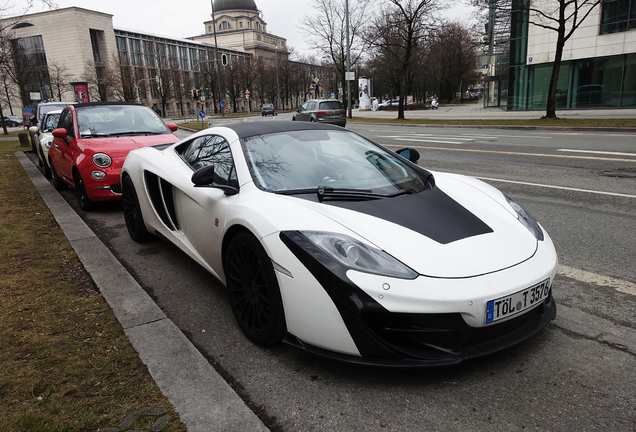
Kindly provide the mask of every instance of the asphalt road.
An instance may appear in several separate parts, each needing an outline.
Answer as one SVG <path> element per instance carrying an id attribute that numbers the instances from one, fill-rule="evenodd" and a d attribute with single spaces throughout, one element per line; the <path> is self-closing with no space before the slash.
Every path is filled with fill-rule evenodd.
<path id="1" fill-rule="evenodd" d="M 531 340 L 510 350 L 452 368 L 432 370 L 388 370 L 348 365 L 318 358 L 286 346 L 265 349 L 248 343 L 235 325 L 223 286 L 180 251 L 163 241 L 136 245 L 127 234 L 119 204 L 108 204 L 89 214 L 78 210 L 71 190 L 63 194 L 152 297 L 256 412 L 269 417 L 275 431 L 425 431 L 470 430 L 519 431 L 527 429 L 577 431 L 597 430 L 636 431 L 636 356 L 622 347 L 586 337 L 584 331 L 569 331 L 553 323 Z M 420 164 L 432 170 L 461 173 L 484 179 L 524 205 L 550 232 L 559 254 L 561 269 L 553 288 L 559 306 L 573 312 L 586 312 L 585 316 L 607 327 L 636 329 L 636 177 L 636 135 L 620 134 L 401 127 L 350 123 L 349 127 L 389 147 L 416 147 L 421 154 Z M 255 121 L 279 121 L 286 116 L 280 115 Z M 612 171 L 627 177 L 609 177 L 601 171 Z"/>

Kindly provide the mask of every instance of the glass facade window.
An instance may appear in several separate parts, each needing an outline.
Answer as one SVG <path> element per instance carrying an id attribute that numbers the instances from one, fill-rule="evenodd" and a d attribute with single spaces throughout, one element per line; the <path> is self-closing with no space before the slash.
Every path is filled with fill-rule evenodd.
<path id="1" fill-rule="evenodd" d="M 600 34 L 608 34 L 627 31 L 629 30 L 636 29 L 636 0 L 607 0 L 602 2 Z"/>
<path id="2" fill-rule="evenodd" d="M 625 69 L 623 80 L 623 85 L 621 102 L 621 106 L 626 107 L 636 107 L 636 54 L 629 54 L 626 56 Z"/>
<path id="3" fill-rule="evenodd" d="M 120 36 L 116 36 L 116 41 L 119 59 L 120 63 L 124 65 L 130 64 L 129 63 L 128 51 L 127 44 L 127 39 L 124 37 Z"/>
<path id="4" fill-rule="evenodd" d="M 144 66 L 148 68 L 155 68 L 155 54 L 156 54 L 154 42 L 150 41 L 143 41 L 144 55 Z"/>
<path id="5" fill-rule="evenodd" d="M 185 47 L 180 46 L 179 49 L 180 68 L 183 70 L 189 70 L 188 57 L 187 48 Z"/>
<path id="6" fill-rule="evenodd" d="M 130 39 L 131 62 L 132 66 L 142 66 L 142 58 L 141 43 L 139 39 Z"/>

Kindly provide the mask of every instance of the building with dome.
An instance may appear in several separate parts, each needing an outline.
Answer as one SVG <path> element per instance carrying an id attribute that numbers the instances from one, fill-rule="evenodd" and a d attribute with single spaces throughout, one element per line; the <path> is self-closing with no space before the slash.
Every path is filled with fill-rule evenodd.
<path id="1" fill-rule="evenodd" d="M 286 39 L 267 32 L 267 25 L 258 9 L 254 0 L 215 0 L 214 5 L 214 18 L 215 24 L 211 20 L 204 22 L 205 31 L 202 35 L 190 37 L 188 39 L 198 42 L 214 45 L 214 24 L 216 27 L 216 36 L 219 47 L 248 53 L 257 58 L 274 60 L 277 52 L 287 53 Z"/>

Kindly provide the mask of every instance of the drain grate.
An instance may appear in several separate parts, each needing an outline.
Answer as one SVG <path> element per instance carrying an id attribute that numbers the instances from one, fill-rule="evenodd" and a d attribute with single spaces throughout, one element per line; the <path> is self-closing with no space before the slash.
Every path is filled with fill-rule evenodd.
<path id="1" fill-rule="evenodd" d="M 636 168 L 622 168 L 624 169 L 602 170 L 597 172 L 601 176 L 615 177 L 628 178 L 636 178 Z"/>

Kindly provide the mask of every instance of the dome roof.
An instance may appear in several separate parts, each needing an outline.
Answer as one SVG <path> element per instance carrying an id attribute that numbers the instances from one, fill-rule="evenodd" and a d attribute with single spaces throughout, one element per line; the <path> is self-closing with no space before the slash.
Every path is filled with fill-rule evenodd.
<path id="1" fill-rule="evenodd" d="M 221 11 L 230 10 L 249 10 L 259 12 L 254 0 L 215 0 L 214 3 L 214 12 L 216 13 Z"/>

